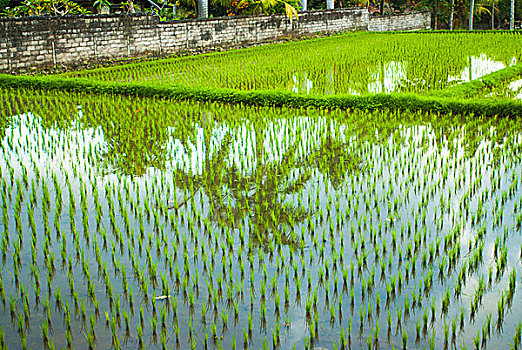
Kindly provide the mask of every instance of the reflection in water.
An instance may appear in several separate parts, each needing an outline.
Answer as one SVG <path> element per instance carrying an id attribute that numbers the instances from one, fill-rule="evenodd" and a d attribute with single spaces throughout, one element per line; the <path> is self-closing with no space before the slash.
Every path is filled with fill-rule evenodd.
<path id="1" fill-rule="evenodd" d="M 248 348 L 262 349 L 271 338 L 278 348 L 341 348 L 341 338 L 354 349 L 397 346 L 408 332 L 407 347 L 422 347 L 431 336 L 435 348 L 442 348 L 454 338 L 468 345 L 489 324 L 488 348 L 501 348 L 513 339 L 511 330 L 521 321 L 515 311 L 522 299 L 511 287 L 510 276 L 520 275 L 522 183 L 520 158 L 522 142 L 520 123 L 510 119 L 500 120 L 466 116 L 380 111 L 299 110 L 187 103 L 159 100 L 27 92 L 28 96 L 4 94 L 24 106 L 11 114 L 0 147 L 0 271 L 4 308 L 0 313 L 0 327 L 11 347 L 22 348 L 23 334 L 31 348 L 44 348 L 46 330 L 57 348 L 87 349 L 92 336 L 97 348 L 162 348 L 231 349 L 243 336 Z M 160 147 L 163 159 L 143 154 L 143 162 L 127 155 L 135 149 L 147 153 L 146 147 Z M 495 303 L 513 293 L 500 322 Z M 455 323 L 447 341 L 441 334 Z M 125 127 L 134 127 L 126 137 Z"/>
<path id="2" fill-rule="evenodd" d="M 372 70 L 370 76 L 370 81 L 368 84 L 368 92 L 373 94 L 382 93 L 388 94 L 394 92 L 400 92 L 403 82 L 408 81 L 407 78 L 405 63 L 392 61 L 382 65 L 377 69 Z"/>
<path id="3" fill-rule="evenodd" d="M 253 124 L 245 123 L 235 128 L 231 128 L 225 124 L 215 126 L 209 130 L 196 124 L 196 139 L 192 142 L 185 143 L 176 156 L 178 163 L 173 163 L 175 183 L 182 190 L 188 182 L 195 188 L 199 188 L 208 200 L 212 209 L 210 221 L 233 229 L 246 219 L 253 231 L 252 237 L 267 250 L 274 241 L 283 244 L 297 245 L 298 241 L 290 228 L 301 223 L 313 213 L 295 201 L 301 195 L 311 180 L 316 178 L 313 173 L 316 168 L 330 180 L 333 187 L 337 188 L 351 172 L 360 168 L 361 161 L 357 158 L 335 130 L 335 126 L 328 124 L 324 118 L 319 119 L 303 117 L 298 119 L 272 121 Z M 196 159 L 192 166 L 188 166 L 188 159 Z M 292 130 L 302 130 L 300 134 L 293 135 Z"/>
<path id="4" fill-rule="evenodd" d="M 80 76 L 96 80 L 123 82 L 134 82 L 138 84 L 175 85 L 210 88 L 224 88 L 250 91 L 283 90 L 321 95 L 344 94 L 355 92 L 362 95 L 369 94 L 370 90 L 386 92 L 394 86 L 393 92 L 417 92 L 422 93 L 446 88 L 455 81 L 448 82 L 448 78 L 459 80 L 464 79 L 471 59 L 475 67 L 484 55 L 491 59 L 509 65 L 514 56 L 519 62 L 522 49 L 522 41 L 516 36 L 506 33 L 460 33 L 456 35 L 446 33 L 435 33 L 419 35 L 415 33 L 388 34 L 356 33 L 284 45 L 266 46 L 259 48 L 179 59 L 175 58 L 103 69 L 69 73 L 62 76 L 72 78 Z M 400 85 L 395 84 L 406 70 L 405 78 Z M 392 76 L 385 70 L 390 70 L 399 76 Z M 392 65 L 404 65 L 394 70 Z M 476 79 L 476 71 L 469 74 Z"/>
<path id="5" fill-rule="evenodd" d="M 86 128 L 76 122 L 68 123 L 68 128 L 44 126 L 41 122 L 41 118 L 30 112 L 10 117 L 10 125 L 3 140 L 4 157 L 2 165 L 9 164 L 14 174 L 21 174 L 27 171 L 24 167 L 30 164 L 34 168 L 51 170 L 65 167 L 69 171 L 81 172 L 87 172 L 96 171 L 95 166 L 98 162 L 96 154 L 100 154 L 107 144 L 105 137 L 101 128 Z M 71 115 L 71 120 L 76 120 L 82 113 L 80 109 L 77 114 Z M 77 168 L 77 164 L 85 165 L 85 167 Z M 64 130 L 69 130 L 69 135 Z"/>
<path id="6" fill-rule="evenodd" d="M 304 76 L 300 81 L 295 73 L 292 77 L 293 82 L 292 86 L 291 91 L 297 93 L 304 93 L 309 94 L 313 88 L 313 84 L 311 80 L 307 78 L 307 74 L 308 73 L 304 72 Z"/>
<path id="7" fill-rule="evenodd" d="M 511 92 L 512 92 L 514 99 L 521 100 L 522 100 L 522 79 L 516 81 L 514 81 L 510 83 L 508 87 Z"/>
<path id="8" fill-rule="evenodd" d="M 467 67 L 462 70 L 459 75 L 455 76 L 448 76 L 448 83 L 454 82 L 458 84 L 468 82 L 472 80 L 478 79 L 486 75 L 502 69 L 506 68 L 506 66 L 503 62 L 494 60 L 495 59 L 489 58 L 486 54 L 482 54 L 479 56 L 470 56 L 468 59 L 469 63 Z M 507 66 L 512 66 L 517 64 L 516 58 L 513 58 Z"/>
<path id="9" fill-rule="evenodd" d="M 360 83 L 350 82 L 350 86 L 342 87 L 349 95 L 359 95 L 367 93 L 374 94 L 383 93 L 388 94 L 396 92 L 410 92 L 414 91 L 420 93 L 439 88 L 440 87 L 434 86 L 424 78 L 415 77 L 415 67 L 413 63 L 397 61 L 390 61 L 368 69 L 367 83 L 362 89 Z M 436 84 L 444 87 L 469 82 L 507 67 L 502 61 L 495 60 L 482 53 L 480 56 L 469 56 L 467 66 L 462 69 L 458 75 L 452 75 L 448 73 L 445 77 L 439 72 L 434 72 L 440 79 Z M 308 77 L 306 72 L 303 73 L 304 78 L 300 81 L 294 73 L 293 78 L 293 82 L 291 91 L 298 93 L 304 93 L 308 94 L 314 91 L 314 83 Z M 326 86 L 323 91 L 315 91 L 318 93 L 323 93 L 328 95 L 335 94 L 334 83 L 335 76 L 332 69 L 327 73 L 326 82 Z M 508 65 L 509 66 L 516 65 L 517 61 L 514 57 Z"/>
<path id="10" fill-rule="evenodd" d="M 110 172 L 122 173 L 126 175 L 142 175 L 151 167 L 159 169 L 163 169 L 167 154 L 167 147 L 169 136 L 168 121 L 164 118 L 150 118 L 148 113 L 155 113 L 146 106 L 140 109 L 130 106 L 121 112 L 127 113 L 126 118 L 117 120 L 113 119 L 101 124 L 104 136 L 107 141 L 107 145 L 104 149 L 104 153 L 98 156 L 104 159 L 106 164 L 114 168 L 106 170 Z"/>

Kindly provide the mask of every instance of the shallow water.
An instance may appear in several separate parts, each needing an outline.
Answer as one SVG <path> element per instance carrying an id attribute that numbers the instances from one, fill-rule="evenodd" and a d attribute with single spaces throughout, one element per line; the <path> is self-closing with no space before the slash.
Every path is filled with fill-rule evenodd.
<path id="1" fill-rule="evenodd" d="M 519 124 L 467 121 L 463 125 L 443 116 L 373 115 L 328 112 L 209 107 L 205 105 L 176 105 L 167 101 L 143 101 L 161 113 L 140 114 L 140 118 L 168 117 L 167 108 L 189 109 L 204 116 L 179 138 L 179 124 L 171 123 L 166 134 L 147 134 L 147 129 L 128 131 L 136 147 L 153 139 L 164 147 L 160 153 L 140 154 L 141 166 L 124 168 L 131 157 L 123 139 L 116 139 L 114 130 L 98 123 L 90 104 L 113 106 L 112 123 L 123 120 L 127 109 L 117 101 L 76 103 L 72 97 L 66 126 L 50 126 L 45 121 L 58 111 L 49 108 L 47 116 L 25 108 L 46 95 L 25 100 L 19 96 L 21 114 L 11 115 L 0 146 L 1 195 L 3 206 L 2 280 L 6 306 L 0 314 L 0 324 L 10 347 L 21 348 L 21 334 L 27 334 L 27 347 L 40 348 L 46 323 L 56 347 L 66 347 L 67 318 L 75 348 L 86 348 L 92 314 L 97 348 L 111 348 L 115 338 L 123 348 L 139 348 L 137 332 L 142 307 L 143 346 L 160 349 L 162 333 L 168 347 L 204 349 L 205 332 L 209 348 L 231 348 L 234 338 L 241 349 L 246 331 L 249 348 L 272 348 L 275 332 L 279 349 L 310 347 L 311 333 L 315 333 L 312 347 L 339 348 L 342 332 L 352 348 L 366 348 L 368 340 L 384 348 L 402 347 L 402 334 L 408 333 L 408 347 L 423 347 L 432 338 L 437 349 L 444 345 L 444 323 L 449 325 L 449 344 L 452 340 L 451 322 L 457 320 L 455 344 L 473 346 L 473 340 L 492 316 L 487 347 L 500 348 L 511 342 L 520 318 L 515 314 L 522 301 L 516 292 L 497 331 L 497 305 L 501 291 L 507 291 L 511 271 L 522 277 L 520 258 L 522 243 L 519 214 L 522 201 L 520 147 L 522 139 Z M 471 305 L 481 278 L 485 287 L 475 315 L 471 319 Z M 459 273 L 466 275 L 459 298 L 453 292 Z M 506 267 L 497 275 L 497 263 L 504 248 Z M 442 299 L 449 289 L 448 310 L 442 309 Z M 129 335 L 125 330 L 124 312 L 129 314 Z M 53 253 L 55 270 L 49 275 L 48 269 Z M 138 174 L 128 174 L 127 169 L 145 169 Z M 11 315 L 10 300 L 14 300 L 14 319 Z M 422 325 L 416 340 L 416 321 Z M 464 311 L 464 323 L 460 328 L 460 312 Z M 49 299 L 49 317 L 43 304 Z M 165 312 L 165 329 L 162 325 L 161 311 Z M 17 284 L 14 264 L 20 271 Z M 3 91 L 4 99 L 15 98 Z M 493 281 L 488 282 L 491 265 Z M 20 245 L 19 261 L 15 246 Z"/>
<path id="2" fill-rule="evenodd" d="M 518 79 L 510 82 L 505 83 L 504 86 L 495 88 L 482 97 L 486 98 L 499 98 L 517 100 L 522 100 L 522 79 Z"/>
<path id="3" fill-rule="evenodd" d="M 330 87 L 323 90 L 321 90 L 323 83 L 319 89 L 314 88 L 314 81 L 308 78 L 308 74 L 304 72 L 300 81 L 296 75 L 293 76 L 293 82 L 291 91 L 301 93 L 316 93 L 333 94 L 345 92 L 352 95 L 360 95 L 366 92 L 372 94 L 385 93 L 385 94 L 405 92 L 423 92 L 431 90 L 435 88 L 430 81 L 416 77 L 414 73 L 415 69 L 408 69 L 408 62 L 403 62 L 389 61 L 375 68 L 369 68 L 368 81 L 362 92 L 358 91 L 357 87 L 361 83 L 353 81 L 346 91 L 340 91 L 336 92 L 334 86 L 334 76 L 329 77 Z M 507 67 L 502 61 L 497 61 L 488 57 L 485 53 L 478 56 L 469 56 L 468 59 L 469 64 L 461 70 L 458 75 L 454 75 L 438 76 L 439 80 L 437 84 L 438 88 L 443 87 L 448 87 L 478 79 L 486 75 L 500 70 Z M 508 66 L 516 65 L 517 61 L 514 56 Z"/>
<path id="4" fill-rule="evenodd" d="M 522 58 L 522 47 L 517 36 L 506 33 L 400 33 L 353 33 L 314 40 L 267 46 L 192 57 L 175 58 L 96 70 L 67 73 L 65 77 L 81 77 L 99 81 L 131 82 L 141 84 L 159 84 L 205 88 L 226 88 L 240 90 L 275 90 L 317 95 L 394 93 L 399 92 L 426 93 L 473 80 L 516 63 Z"/>

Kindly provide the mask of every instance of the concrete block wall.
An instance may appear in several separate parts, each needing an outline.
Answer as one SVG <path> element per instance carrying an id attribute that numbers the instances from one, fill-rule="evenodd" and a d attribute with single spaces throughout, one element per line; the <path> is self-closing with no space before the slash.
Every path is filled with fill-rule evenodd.
<path id="1" fill-rule="evenodd" d="M 429 27 L 430 19 L 429 13 L 410 14 L 385 17 L 371 17 L 365 8 L 350 8 L 300 13 L 298 21 L 291 21 L 284 15 L 233 17 L 161 22 L 157 17 L 149 15 L 120 15 L 8 18 L 0 19 L 0 71 L 25 70 L 37 68 L 79 64 L 94 61 L 145 56 L 155 54 L 168 54 L 184 51 L 200 51 L 223 47 L 254 44 L 278 39 L 282 37 L 361 30 L 381 31 L 423 29 Z"/>
<path id="2" fill-rule="evenodd" d="M 431 29 L 431 14 L 428 12 L 421 12 L 423 13 L 400 14 L 385 16 L 379 16 L 371 17 L 369 22 L 368 29 L 370 31 L 403 31 L 420 30 Z"/>

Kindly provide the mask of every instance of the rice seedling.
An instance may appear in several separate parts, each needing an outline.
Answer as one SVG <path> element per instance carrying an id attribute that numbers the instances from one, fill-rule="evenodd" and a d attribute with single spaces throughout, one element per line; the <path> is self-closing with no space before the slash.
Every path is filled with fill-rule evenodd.
<path id="1" fill-rule="evenodd" d="M 518 247 L 522 245 L 516 226 L 516 214 L 521 205 L 519 166 L 520 124 L 518 120 L 490 120 L 480 116 L 381 111 L 299 109 L 227 105 L 84 94 L 0 89 L 1 117 L 11 120 L 0 143 L 0 192 L 3 221 L 0 248 L 4 257 L 1 261 L 0 293 L 6 305 L 5 341 L 17 348 L 43 341 L 50 349 L 56 344 L 93 348 L 101 343 L 123 348 L 129 339 L 140 346 L 235 348 L 237 335 L 243 333 L 243 346 L 251 348 L 273 347 L 290 348 L 297 342 L 295 327 L 303 321 L 308 328 L 299 346 L 320 346 L 327 337 L 338 348 L 350 347 L 352 319 L 358 315 L 362 345 L 377 348 L 382 341 L 380 325 L 388 325 L 388 343 L 410 347 L 412 338 L 433 349 L 462 337 L 465 344 L 496 347 L 516 340 L 506 330 L 518 327 L 510 308 L 521 300 L 516 290 Z M 498 303 L 494 315 L 483 312 L 485 301 Z M 38 312 L 44 315 L 37 325 L 41 332 L 28 332 Z M 96 320 L 104 314 L 109 328 Z M 390 331 L 395 316 L 397 331 Z M 35 131 L 19 137 L 24 129 Z M 81 103 L 82 117 L 76 114 Z"/>
<path id="2" fill-rule="evenodd" d="M 248 90 L 287 90 L 300 93 L 336 94 L 341 93 L 362 94 L 382 92 L 409 91 L 421 92 L 472 79 L 477 79 L 491 71 L 497 70 L 520 60 L 520 47 L 516 38 L 508 34 L 495 35 L 474 33 L 418 35 L 413 34 L 389 35 L 365 33 L 356 33 L 318 40 L 254 48 L 230 52 L 165 60 L 83 72 L 65 74 L 70 77 L 84 77 L 104 81 L 138 82 L 146 83 L 152 80 L 156 83 Z M 440 58 L 437 65 L 429 64 L 433 54 Z"/>

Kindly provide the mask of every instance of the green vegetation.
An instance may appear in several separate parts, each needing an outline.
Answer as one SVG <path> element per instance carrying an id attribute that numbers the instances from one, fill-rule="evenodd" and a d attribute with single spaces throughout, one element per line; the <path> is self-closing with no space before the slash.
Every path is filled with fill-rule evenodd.
<path id="1" fill-rule="evenodd" d="M 496 33 L 484 32 L 480 33 L 433 33 L 421 35 L 414 33 L 380 34 L 372 33 L 352 33 L 321 39 L 258 47 L 237 51 L 171 59 L 65 74 L 64 76 L 73 78 L 84 77 L 92 80 L 161 85 L 177 85 L 206 88 L 226 88 L 247 91 L 273 90 L 295 92 L 303 94 L 330 95 L 344 94 L 361 95 L 380 93 L 411 92 L 423 94 L 460 83 L 479 78 L 489 73 L 515 64 L 522 60 L 522 42 L 518 33 L 502 32 Z"/>
<path id="2" fill-rule="evenodd" d="M 458 99 L 438 97 L 425 97 L 414 94 L 383 94 L 359 96 L 348 95 L 332 96 L 301 95 L 289 92 L 266 91 L 254 92 L 226 89 L 195 88 L 178 86 L 162 86 L 114 83 L 108 82 L 94 82 L 83 79 L 63 79 L 51 77 L 36 77 L 0 75 L 0 87 L 18 87 L 77 92 L 86 91 L 98 94 L 113 94 L 127 96 L 168 98 L 174 100 L 189 100 L 264 106 L 287 107 L 339 108 L 346 109 L 356 108 L 370 110 L 386 108 L 393 109 L 417 111 L 428 111 L 442 113 L 473 113 L 488 116 L 519 116 L 522 111 L 522 105 L 518 102 L 509 100 L 505 101 L 469 99 Z"/>
<path id="3" fill-rule="evenodd" d="M 6 343 L 22 347 L 39 342 L 81 348 L 160 345 L 229 348 L 241 338 L 248 348 L 273 347 L 351 345 L 410 347 L 415 344 L 435 347 L 458 340 L 471 346 L 478 340 L 492 346 L 517 341 L 510 332 L 519 322 L 510 307 L 520 301 L 516 289 L 521 241 L 519 209 L 522 205 L 520 166 L 522 120 L 468 115 L 305 108 L 252 107 L 80 93 L 42 92 L 32 89 L 4 89 L 0 91 L 3 128 L 0 193 L 2 205 L 2 297 L 11 315 L 1 322 Z M 498 308 L 491 316 L 484 313 L 484 300 L 497 300 Z M 34 326 L 33 310 L 43 310 L 43 318 Z M 488 270 L 490 256 L 495 264 Z M 307 326 L 302 334 L 300 322 Z"/>
<path id="4" fill-rule="evenodd" d="M 294 107 L 379 109 L 383 108 L 441 113 L 471 113 L 489 116 L 516 116 L 521 114 L 522 105 L 513 99 L 473 99 L 478 95 L 485 94 L 491 89 L 499 86 L 521 74 L 520 56 L 522 52 L 518 33 L 502 32 L 497 33 L 484 32 L 480 33 L 401 33 L 382 34 L 370 33 L 347 34 L 329 38 L 192 57 L 186 57 L 42 77 L 0 75 L 0 86 L 97 93 L 147 97 L 158 97 L 176 100 L 190 100 L 265 106 Z M 438 65 L 432 64 L 435 56 Z M 373 73 L 375 65 L 380 67 Z M 305 56 L 306 60 L 298 59 Z"/>
<path id="5" fill-rule="evenodd" d="M 517 74 L 519 75 L 512 79 L 507 79 L 502 81 L 495 85 L 492 85 L 485 89 L 477 91 L 474 98 L 503 99 L 512 100 L 522 100 L 522 74 Z"/>
<path id="6" fill-rule="evenodd" d="M 504 87 L 514 80 L 522 77 L 522 64 L 518 64 L 513 66 L 505 68 L 490 74 L 483 76 L 479 79 L 473 80 L 466 84 L 457 85 L 443 90 L 432 93 L 431 96 L 437 97 L 458 98 L 472 98 L 479 94 L 496 89 L 500 87 Z"/>
<path id="7" fill-rule="evenodd" d="M 33 16 L 37 16 L 54 15 L 58 16 L 75 15 L 81 15 L 90 13 L 86 9 L 74 1 L 72 0 L 36 0 L 38 1 L 23 0 L 20 5 L 13 7 L 9 7 L 7 2 L 4 4 L 0 1 L 0 16 L 12 17 Z"/>
<path id="8" fill-rule="evenodd" d="M 520 28 L 519 24 L 515 25 L 515 18 L 519 21 L 522 16 L 522 4 L 518 1 L 510 0 L 374 0 L 336 0 L 331 2 L 335 8 L 366 7 L 371 14 L 385 14 L 408 13 L 414 11 L 431 11 L 432 29 L 508 29 Z M 286 13 L 291 20 L 297 16 L 296 10 L 302 9 L 303 4 L 309 10 L 327 9 L 327 1 L 323 0 L 286 1 L 276 0 L 185 0 L 157 2 L 158 6 L 154 6 L 142 8 L 133 0 L 120 1 L 120 12 L 134 13 L 139 12 L 153 12 L 159 16 L 160 20 L 168 20 L 184 18 L 233 16 L 237 15 Z M 0 16 L 25 16 L 37 14 L 44 15 L 49 14 L 58 15 L 82 13 L 87 12 L 75 2 L 66 0 L 50 2 L 46 0 L 25 1 L 12 8 L 8 0 L 0 0 Z M 106 0 L 95 0 L 90 3 L 96 8 L 99 14 L 103 8 L 108 9 L 110 2 Z"/>
<path id="9" fill-rule="evenodd" d="M 199 74 L 203 58 L 194 57 L 58 76 L 0 76 L 0 298 L 4 307 L 0 314 L 0 348 L 56 348 L 303 349 L 488 347 L 520 347 L 522 327 L 515 309 L 522 300 L 517 290 L 522 252 L 522 104 L 516 98 L 482 98 L 482 94 L 508 87 L 521 78 L 519 63 L 495 72 L 486 67 L 480 80 L 465 84 L 442 84 L 427 91 L 354 95 L 294 92 L 281 89 L 247 91 L 220 86 L 143 83 L 138 77 L 149 70 L 183 63 Z M 350 37 L 398 40 L 417 38 L 414 34 L 356 35 L 308 42 L 304 47 L 335 45 Z M 230 57 L 248 57 L 300 47 L 294 44 L 229 53 Z M 489 55 L 518 35 L 480 33 L 465 37 L 498 40 Z M 454 39 L 462 34 L 418 34 L 420 43 Z M 494 57 L 518 62 L 520 49 L 516 45 Z M 204 57 L 222 69 L 227 53 Z M 135 71 L 135 82 L 109 82 Z M 448 66 L 419 72 L 452 71 Z"/>

